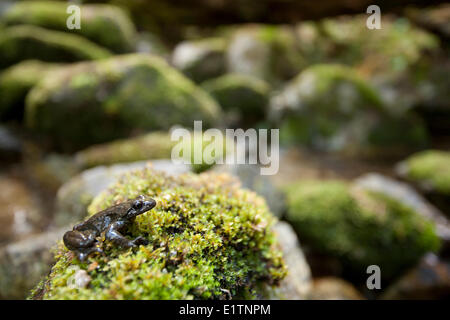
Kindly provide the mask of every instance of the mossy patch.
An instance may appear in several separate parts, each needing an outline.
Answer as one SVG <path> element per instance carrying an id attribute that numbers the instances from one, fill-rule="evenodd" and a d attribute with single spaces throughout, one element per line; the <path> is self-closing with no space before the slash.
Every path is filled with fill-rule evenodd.
<path id="1" fill-rule="evenodd" d="M 26 122 L 29 127 L 50 137 L 56 147 L 67 150 L 80 149 L 88 145 L 108 141 L 126 136 L 132 133 L 136 134 L 153 130 L 165 130 L 177 125 L 192 127 L 195 120 L 203 120 L 203 127 L 209 127 L 217 123 L 220 118 L 220 108 L 208 94 L 166 63 L 159 57 L 141 54 L 125 55 L 90 63 L 82 63 L 62 68 L 42 81 L 32 89 L 27 98 L 26 113 Z"/>
<path id="2" fill-rule="evenodd" d="M 280 251 L 276 249 L 274 235 L 270 229 L 274 220 L 263 199 L 254 193 L 239 187 L 237 181 L 227 175 L 207 174 L 185 174 L 176 178 L 167 176 L 150 168 L 125 174 L 120 181 L 96 197 L 89 207 L 89 213 L 93 214 L 114 204 L 143 193 L 157 200 L 157 206 L 152 210 L 138 217 L 126 235 L 132 236 L 143 235 L 151 244 L 134 249 L 122 250 L 105 243 L 106 257 L 92 256 L 87 263 L 80 263 L 64 246 L 60 245 L 56 257 L 57 261 L 49 276 L 33 293 L 47 299 L 200 299 L 226 297 L 229 291 L 233 297 L 255 297 L 257 286 L 264 283 L 273 285 L 283 278 L 286 272 Z M 79 269 L 86 270 L 91 279 L 88 287 L 82 288 L 70 285 L 72 275 Z"/>
<path id="3" fill-rule="evenodd" d="M 439 241 L 435 233 L 434 226 L 408 207 L 389 197 L 380 193 L 366 191 L 339 181 L 303 181 L 287 187 L 288 211 L 287 218 L 293 225 L 301 240 L 307 241 L 312 247 L 320 252 L 337 257 L 359 278 L 363 278 L 367 267 L 374 264 L 380 266 L 384 278 L 389 279 L 397 275 L 406 268 L 416 263 L 425 252 L 438 250 L 439 246 Z"/>
<path id="4" fill-rule="evenodd" d="M 69 15 L 66 11 L 68 7 L 67 3 L 51 1 L 22 1 L 10 7 L 5 13 L 1 20 L 7 25 L 11 25 L 26 24 L 38 26 L 44 28 L 78 34 L 98 44 L 118 53 L 130 52 L 134 48 L 136 35 L 134 25 L 127 15 L 121 8 L 114 6 L 102 4 L 92 4 L 80 5 L 81 15 L 81 29 L 68 30 L 67 25 L 67 20 Z"/>
<path id="5" fill-rule="evenodd" d="M 421 185 L 426 189 L 448 196 L 450 196 L 450 152 L 447 151 L 431 150 L 420 152 L 413 155 L 406 159 L 404 163 L 406 171 L 405 174 L 406 178 Z"/>
<path id="6" fill-rule="evenodd" d="M 0 34 L 0 68 L 7 67 L 23 60 L 34 59 L 50 62 L 72 62 L 86 60 L 93 60 L 105 58 L 111 56 L 110 51 L 78 35 L 64 32 L 49 30 L 30 25 L 19 25 L 6 28 Z"/>

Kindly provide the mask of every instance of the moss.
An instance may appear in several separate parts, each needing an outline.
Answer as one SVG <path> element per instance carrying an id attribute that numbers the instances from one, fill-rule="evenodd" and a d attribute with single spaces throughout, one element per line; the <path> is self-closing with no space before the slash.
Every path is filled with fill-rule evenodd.
<path id="1" fill-rule="evenodd" d="M 110 165 L 118 163 L 123 163 L 153 159 L 170 159 L 173 147 L 177 145 L 179 141 L 172 141 L 170 133 L 162 132 L 153 132 L 148 134 L 132 138 L 118 140 L 107 143 L 92 146 L 77 153 L 75 162 L 83 168 L 88 168 L 103 165 Z M 191 146 L 191 156 L 189 159 L 193 163 L 197 145 L 202 152 L 210 143 L 200 137 L 201 142 L 192 141 Z M 200 172 L 204 171 L 215 165 L 206 163 L 202 158 L 202 163 L 192 165 L 194 172 Z M 221 158 L 226 152 L 226 143 L 223 143 L 223 152 L 216 155 L 216 159 Z"/>
<path id="2" fill-rule="evenodd" d="M 82 63 L 60 69 L 50 77 L 45 78 L 28 94 L 26 109 L 26 122 L 29 127 L 50 137 L 56 147 L 63 149 L 80 149 L 88 145 L 123 137 L 131 133 L 153 130 L 168 129 L 174 125 L 192 127 L 194 120 L 203 120 L 203 127 L 210 127 L 220 119 L 220 109 L 210 96 L 158 57 L 140 54 L 121 56 L 90 63 Z"/>
<path id="3" fill-rule="evenodd" d="M 270 228 L 274 221 L 263 199 L 252 192 L 240 188 L 230 176 L 213 174 L 187 174 L 174 178 L 149 169 L 126 173 L 120 181 L 96 197 L 89 207 L 90 215 L 115 203 L 142 194 L 155 198 L 158 204 L 154 209 L 138 217 L 126 235 L 132 236 L 143 235 L 151 244 L 134 249 L 121 250 L 105 243 L 106 257 L 94 256 L 86 263 L 81 263 L 60 244 L 56 257 L 57 261 L 47 280 L 41 284 L 44 299 L 204 299 L 225 297 L 224 290 L 230 290 L 232 297 L 255 297 L 255 288 L 262 283 L 276 284 L 286 273 L 280 252 L 275 247 L 276 243 Z M 78 268 L 86 271 L 92 279 L 87 288 L 70 287 L 70 278 Z"/>
<path id="4" fill-rule="evenodd" d="M 26 60 L 3 71 L 0 75 L 0 119 L 5 120 L 13 119 L 22 120 L 24 112 L 24 106 L 25 96 L 34 85 L 47 73 L 58 67 L 59 65 L 42 62 L 35 60 Z"/>
<path id="5" fill-rule="evenodd" d="M 405 163 L 406 167 L 406 177 L 412 181 L 425 186 L 429 189 L 447 196 L 450 195 L 450 152 L 435 150 L 429 150 L 420 152 L 413 155 L 406 159 Z"/>
<path id="6" fill-rule="evenodd" d="M 263 119 L 265 115 L 269 97 L 270 90 L 270 86 L 264 81 L 250 76 L 238 74 L 226 74 L 224 76 L 207 81 L 202 84 L 202 87 L 214 97 L 219 103 L 222 108 L 227 111 L 233 111 L 238 113 L 243 123 L 250 125 Z"/>
<path id="7" fill-rule="evenodd" d="M 221 75 L 225 73 L 225 55 L 226 43 L 225 39 L 220 38 L 206 38 L 198 40 L 186 41 L 182 42 L 175 48 L 173 56 L 173 64 L 183 72 L 187 76 L 196 82 L 201 82 Z"/>
<path id="8" fill-rule="evenodd" d="M 109 51 L 99 46 L 80 36 L 63 32 L 47 30 L 39 27 L 28 25 L 22 25 L 6 28 L 0 35 L 0 69 L 24 60 L 30 59 L 34 59 L 51 62 L 72 62 L 84 60 L 94 60 L 108 57 L 111 55 Z"/>
<path id="9" fill-rule="evenodd" d="M 439 241 L 435 233 L 434 226 L 411 209 L 384 194 L 362 190 L 339 181 L 304 181 L 287 187 L 288 209 L 287 219 L 292 223 L 300 238 L 320 252 L 340 258 L 348 268 L 360 277 L 364 277 L 367 266 L 374 264 L 380 266 L 384 278 L 389 279 L 398 274 L 406 268 L 412 266 L 425 252 L 438 250 Z"/>
<path id="10" fill-rule="evenodd" d="M 68 30 L 66 23 L 69 14 L 66 12 L 68 5 L 67 3 L 44 1 L 23 1 L 15 4 L 7 10 L 2 19 L 6 25 L 28 24 L 50 29 L 71 33 L 78 34 L 98 44 L 118 53 L 130 52 L 134 47 L 134 41 L 136 36 L 134 26 L 129 18 L 121 8 L 115 6 L 100 4 L 93 4 L 81 5 L 81 29 Z"/>

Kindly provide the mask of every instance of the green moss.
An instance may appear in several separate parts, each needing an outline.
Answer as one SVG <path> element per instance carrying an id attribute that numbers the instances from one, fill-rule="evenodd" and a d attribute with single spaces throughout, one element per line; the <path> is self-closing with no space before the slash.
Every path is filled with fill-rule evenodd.
<path id="1" fill-rule="evenodd" d="M 30 59 L 34 59 L 51 62 L 72 62 L 84 60 L 94 60 L 108 57 L 111 55 L 109 51 L 80 36 L 63 32 L 47 30 L 39 27 L 28 25 L 22 25 L 6 28 L 0 35 L 0 69 L 24 60 Z"/>
<path id="2" fill-rule="evenodd" d="M 23 1 L 15 4 L 7 10 L 2 19 L 6 25 L 28 24 L 50 29 L 71 33 L 78 34 L 98 44 L 118 53 L 129 52 L 134 48 L 134 41 L 136 36 L 133 24 L 127 15 L 119 8 L 114 6 L 101 4 L 95 4 L 81 5 L 81 29 L 68 30 L 66 23 L 69 14 L 66 12 L 68 5 L 67 3 L 44 1 Z"/>
<path id="3" fill-rule="evenodd" d="M 3 71 L 0 75 L 0 119 L 5 120 L 13 119 L 22 120 L 24 112 L 24 104 L 25 96 L 34 85 L 47 73 L 55 69 L 59 65 L 46 63 L 34 60 L 27 60 L 11 67 Z"/>
<path id="4" fill-rule="evenodd" d="M 197 299 L 218 298 L 226 295 L 223 290 L 230 290 L 233 297 L 254 297 L 254 289 L 261 283 L 275 284 L 286 275 L 280 251 L 276 250 L 274 236 L 269 228 L 274 221 L 263 199 L 252 192 L 239 188 L 234 179 L 226 175 L 203 174 L 199 175 L 187 174 L 174 178 L 149 169 L 126 173 L 120 181 L 96 197 L 88 209 L 91 214 L 139 194 L 147 195 L 157 200 L 157 206 L 152 210 L 138 217 L 126 235 L 132 236 L 143 235 L 151 244 L 134 249 L 121 250 L 105 243 L 106 257 L 93 256 L 88 263 L 79 263 L 61 244 L 56 257 L 57 261 L 46 281 L 41 284 L 44 299 Z M 71 277 L 77 269 L 87 270 L 92 280 L 87 288 L 79 288 L 69 285 Z M 95 270 L 88 269 L 89 262 L 99 264 Z"/>
<path id="5" fill-rule="evenodd" d="M 270 86 L 264 81 L 250 76 L 238 74 L 228 74 L 221 77 L 204 82 L 201 86 L 216 99 L 224 110 L 237 112 L 240 116 L 242 122 L 250 125 L 263 119 L 265 115 L 269 97 L 270 90 Z"/>
<path id="6" fill-rule="evenodd" d="M 439 241 L 434 230 L 434 226 L 408 207 L 383 194 L 361 190 L 339 181 L 304 181 L 287 187 L 288 209 L 287 219 L 292 223 L 300 238 L 306 241 L 318 251 L 340 258 L 357 276 L 364 277 L 367 266 L 374 264 L 380 266 L 383 278 L 391 278 L 406 268 L 412 266 L 425 252 L 437 250 L 439 246 Z"/>
<path id="7" fill-rule="evenodd" d="M 133 138 L 117 140 L 112 142 L 92 146 L 77 153 L 76 158 L 77 164 L 84 168 L 88 168 L 103 165 L 110 165 L 118 163 L 123 163 L 153 159 L 171 159 L 172 149 L 180 142 L 176 140 L 172 141 L 170 133 L 162 132 L 154 132 Z M 199 140 L 193 140 L 191 143 L 191 155 L 188 159 L 193 163 L 195 152 L 203 151 L 209 144 L 203 135 Z M 212 167 L 214 164 L 208 164 L 202 159 L 202 163 L 192 165 L 194 172 L 202 172 Z M 226 141 L 223 145 L 223 150 L 220 154 L 214 155 L 216 159 L 221 158 L 226 152 Z"/>
<path id="8" fill-rule="evenodd" d="M 203 127 L 210 127 L 220 119 L 220 109 L 210 96 L 158 57 L 141 54 L 134 54 L 115 57 L 96 62 L 78 64 L 60 69 L 50 77 L 45 78 L 28 94 L 26 109 L 26 122 L 29 127 L 50 137 L 56 147 L 63 149 L 79 149 L 94 143 L 100 143 L 143 131 L 168 129 L 174 125 L 192 127 L 195 120 L 203 120 Z"/>
<path id="9" fill-rule="evenodd" d="M 406 177 L 410 180 L 420 184 L 425 185 L 432 190 L 447 196 L 450 195 L 450 152 L 434 150 L 422 151 L 411 156 L 405 161 L 406 167 Z"/>

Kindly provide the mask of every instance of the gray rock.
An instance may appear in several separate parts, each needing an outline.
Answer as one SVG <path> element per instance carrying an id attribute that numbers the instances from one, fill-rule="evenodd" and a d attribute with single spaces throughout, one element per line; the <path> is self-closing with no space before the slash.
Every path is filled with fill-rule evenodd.
<path id="1" fill-rule="evenodd" d="M 0 160 L 14 160 L 20 157 L 22 150 L 22 143 L 10 130 L 3 126 L 0 126 Z"/>
<path id="2" fill-rule="evenodd" d="M 274 296 L 271 296 L 272 299 L 285 299 L 290 300 L 305 299 L 309 293 L 311 286 L 311 272 L 309 266 L 301 249 L 297 236 L 291 226 L 285 222 L 279 222 L 274 226 L 274 230 L 282 251 L 284 259 L 288 269 L 288 274 L 281 282 L 279 287 L 274 290 Z"/>
<path id="3" fill-rule="evenodd" d="M 0 298 L 5 299 L 21 299 L 26 297 L 31 289 L 39 282 L 41 278 L 49 272 L 53 259 L 53 255 L 50 250 L 62 236 L 65 231 L 67 231 L 67 227 L 27 238 L 8 245 L 0 249 Z"/>
<path id="4" fill-rule="evenodd" d="M 83 219 L 87 214 L 86 210 L 92 199 L 111 184 L 117 181 L 118 177 L 125 172 L 143 168 L 149 164 L 147 160 L 125 164 L 118 164 L 110 166 L 99 166 L 82 172 L 67 182 L 58 190 L 56 202 L 56 210 L 54 222 L 56 226 L 61 226 L 77 222 Z M 169 174 L 181 174 L 190 170 L 188 166 L 184 165 L 175 165 L 169 160 L 155 160 L 150 162 L 155 169 L 163 171 Z"/>
<path id="5" fill-rule="evenodd" d="M 338 278 L 332 277 L 324 277 L 315 280 L 308 298 L 314 300 L 360 300 L 364 299 L 361 293 L 350 283 L 344 280 Z"/>

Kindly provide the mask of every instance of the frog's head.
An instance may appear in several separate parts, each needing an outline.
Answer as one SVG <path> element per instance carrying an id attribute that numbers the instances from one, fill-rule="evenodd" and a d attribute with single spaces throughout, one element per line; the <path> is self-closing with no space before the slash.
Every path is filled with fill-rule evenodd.
<path id="1" fill-rule="evenodd" d="M 132 200 L 130 200 L 130 206 L 127 212 L 126 213 L 126 218 L 130 219 L 135 217 L 150 210 L 156 206 L 156 202 L 155 200 L 151 198 L 147 198 L 142 195 L 141 195 L 136 198 Z"/>

